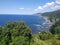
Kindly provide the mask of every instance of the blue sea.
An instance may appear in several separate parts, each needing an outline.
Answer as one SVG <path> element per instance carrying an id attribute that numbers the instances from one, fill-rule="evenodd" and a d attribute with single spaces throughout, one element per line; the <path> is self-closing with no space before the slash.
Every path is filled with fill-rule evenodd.
<path id="1" fill-rule="evenodd" d="M 19 21 L 24 21 L 27 25 L 28 26 L 32 29 L 32 33 L 37 33 L 42 30 L 44 30 L 45 26 L 44 28 L 42 25 L 45 21 L 45 19 L 37 15 L 23 15 L 11 14 L 0 14 L 0 26 L 4 26 L 7 22 L 12 21 L 16 21 L 21 22 Z"/>

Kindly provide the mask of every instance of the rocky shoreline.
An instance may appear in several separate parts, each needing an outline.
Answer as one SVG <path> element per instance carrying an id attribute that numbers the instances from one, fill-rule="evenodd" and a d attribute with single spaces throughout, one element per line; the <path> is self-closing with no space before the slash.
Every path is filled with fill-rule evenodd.
<path id="1" fill-rule="evenodd" d="M 42 23 L 44 24 L 42 25 L 47 24 L 50 26 L 52 26 L 55 22 L 55 20 L 53 19 L 49 19 L 49 17 L 45 16 L 43 16 L 41 15 L 42 18 L 45 19 L 45 23 Z"/>

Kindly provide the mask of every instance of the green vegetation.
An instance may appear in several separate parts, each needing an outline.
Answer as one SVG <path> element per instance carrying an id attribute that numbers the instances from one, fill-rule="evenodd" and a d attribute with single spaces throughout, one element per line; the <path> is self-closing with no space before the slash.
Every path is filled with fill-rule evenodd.
<path id="1" fill-rule="evenodd" d="M 36 34 L 32 34 L 31 30 L 23 21 L 21 22 L 9 22 L 5 25 L 4 26 L 0 26 L 0 45 L 60 45 L 60 10 L 58 11 L 53 12 L 45 13 L 43 15 L 48 17 L 51 18 L 58 18 L 58 21 L 54 21 L 56 22 L 50 27 L 49 31 L 44 31 L 44 30 Z"/>
<path id="2" fill-rule="evenodd" d="M 52 18 L 60 18 L 60 10 L 55 11 L 51 12 L 42 13 L 42 16 L 46 16 Z"/>
<path id="3" fill-rule="evenodd" d="M 30 40 L 31 42 L 32 36 L 31 29 L 27 26 L 26 26 L 24 22 L 8 22 L 5 26 L 1 27 L 0 28 L 0 45 L 30 45 Z"/>
<path id="4" fill-rule="evenodd" d="M 53 35 L 49 32 L 45 31 L 41 31 L 41 33 L 39 33 L 39 38 L 42 40 L 46 40 L 51 38 L 52 36 Z"/>
<path id="5" fill-rule="evenodd" d="M 53 23 L 59 20 L 60 18 L 60 10 L 56 10 L 58 11 L 55 11 L 43 13 L 42 14 L 43 17 L 47 17 L 48 21 L 49 19 L 51 23 L 52 21 Z"/>
<path id="6" fill-rule="evenodd" d="M 51 26 L 50 31 L 52 34 L 59 34 L 60 32 L 60 20 L 58 21 L 54 24 Z"/>
<path id="7" fill-rule="evenodd" d="M 8 22 L 6 25 L 2 26 L 4 27 L 0 26 L 0 45 L 60 45 L 60 27 L 59 29 L 60 25 L 60 21 L 56 22 L 53 26 L 52 24 L 52 28 L 51 26 L 49 33 L 48 31 L 41 31 L 40 33 L 36 34 L 32 34 L 31 29 L 23 22 Z"/>

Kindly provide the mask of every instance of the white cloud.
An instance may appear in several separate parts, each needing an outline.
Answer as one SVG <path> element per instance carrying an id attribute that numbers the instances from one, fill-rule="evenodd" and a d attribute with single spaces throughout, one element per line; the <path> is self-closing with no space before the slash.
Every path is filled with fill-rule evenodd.
<path id="1" fill-rule="evenodd" d="M 55 6 L 50 9 L 56 10 L 60 10 L 60 6 L 58 5 Z"/>
<path id="2" fill-rule="evenodd" d="M 48 10 L 52 11 L 56 10 L 60 10 L 60 0 L 55 0 L 55 2 L 49 2 L 42 6 L 38 6 L 35 10 L 35 11 L 40 12 Z"/>
<path id="3" fill-rule="evenodd" d="M 40 12 L 46 9 L 46 8 L 50 8 L 54 6 L 56 4 L 53 2 L 48 2 L 50 3 L 46 3 L 46 4 L 42 6 L 38 6 L 35 10 L 36 12 Z"/>
<path id="4" fill-rule="evenodd" d="M 47 4 L 43 5 L 43 8 L 46 8 L 54 6 L 56 4 L 53 2 L 48 2 L 50 3 L 45 3 Z"/>
<path id="5" fill-rule="evenodd" d="M 23 10 L 25 8 L 20 8 L 18 9 Z"/>
<path id="6" fill-rule="evenodd" d="M 60 0 L 56 0 L 56 2 L 55 0 L 56 4 L 60 4 Z"/>
<path id="7" fill-rule="evenodd" d="M 44 9 L 40 6 L 39 5 L 38 9 L 42 10 Z"/>
<path id="8" fill-rule="evenodd" d="M 34 10 L 37 12 L 39 12 L 43 10 L 42 6 L 37 6 L 39 7 Z"/>
<path id="9" fill-rule="evenodd" d="M 42 6 L 37 6 L 39 7 L 35 9 L 35 11 L 42 10 L 43 10 Z"/>

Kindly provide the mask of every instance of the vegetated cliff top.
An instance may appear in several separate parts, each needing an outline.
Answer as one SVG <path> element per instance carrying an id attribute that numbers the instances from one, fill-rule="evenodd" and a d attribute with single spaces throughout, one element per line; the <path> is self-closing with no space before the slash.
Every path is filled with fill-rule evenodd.
<path id="1" fill-rule="evenodd" d="M 60 18 L 60 10 L 55 10 L 57 11 L 48 12 L 42 13 L 42 16 L 46 16 L 52 18 Z"/>

